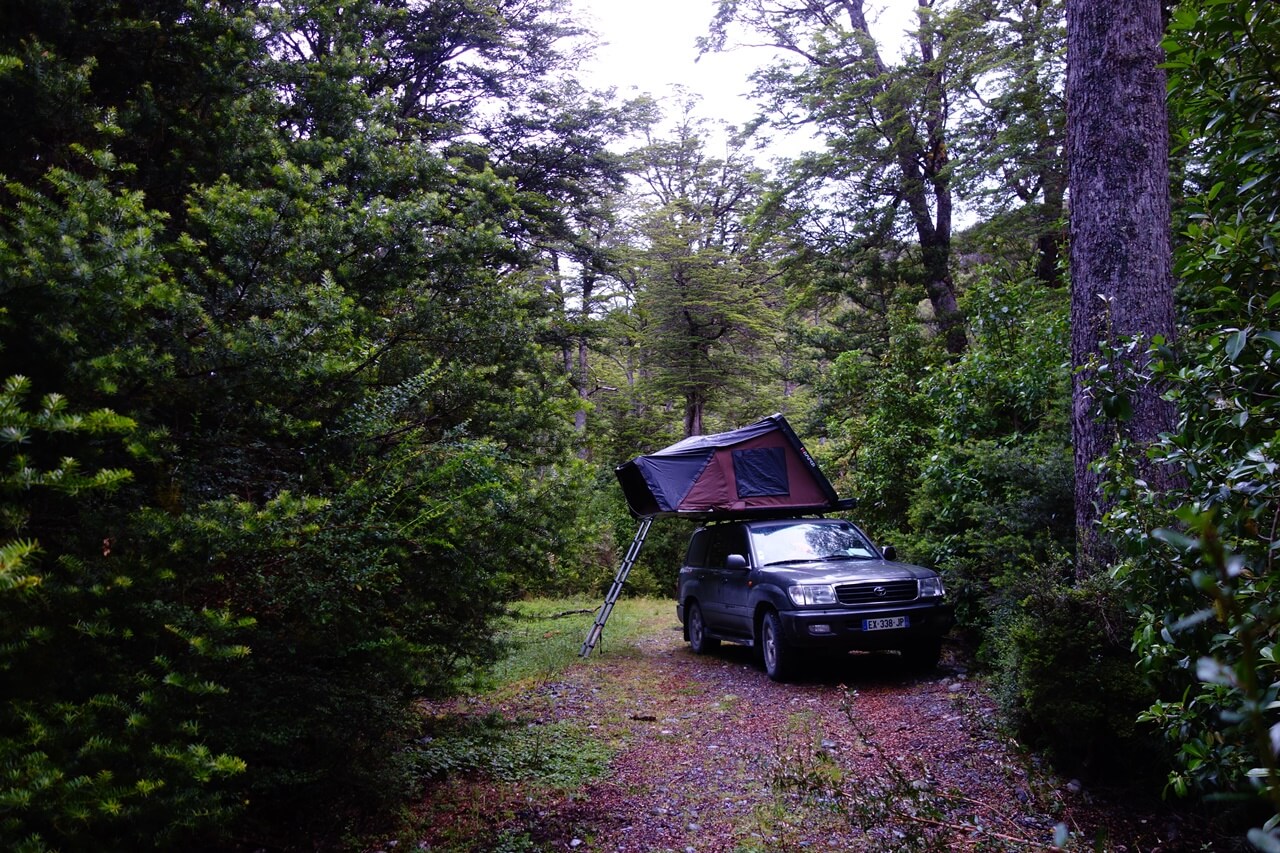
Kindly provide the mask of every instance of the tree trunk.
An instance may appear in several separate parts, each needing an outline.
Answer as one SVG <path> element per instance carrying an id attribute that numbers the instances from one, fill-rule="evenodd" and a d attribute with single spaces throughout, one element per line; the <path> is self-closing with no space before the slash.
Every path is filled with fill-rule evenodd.
<path id="1" fill-rule="evenodd" d="M 587 424 L 587 405 L 590 397 L 589 384 L 589 350 L 588 327 L 595 283 L 594 277 L 584 270 L 581 277 L 581 305 L 579 309 L 579 325 L 577 337 L 576 367 L 573 372 L 575 388 L 581 403 L 575 413 L 575 428 L 580 435 L 585 435 Z M 589 448 L 585 443 L 578 455 L 584 459 L 589 459 Z"/>
<path id="2" fill-rule="evenodd" d="M 1174 329 L 1168 178 L 1168 128 L 1165 104 L 1165 74 L 1161 68 L 1162 0 L 1067 0 L 1068 63 L 1068 128 L 1073 395 L 1072 420 L 1076 476 L 1077 574 L 1083 576 L 1105 565 L 1112 556 L 1096 528 L 1107 508 L 1092 464 L 1107 452 L 1118 437 L 1131 440 L 1136 460 L 1144 446 L 1172 424 L 1172 408 L 1159 399 L 1159 390 L 1140 378 L 1146 368 L 1145 345 L 1156 334 L 1171 340 Z M 1136 335 L 1142 342 L 1124 376 L 1107 379 L 1127 381 L 1132 415 L 1121 420 L 1103 420 L 1099 415 L 1096 365 L 1104 356 L 1104 345 L 1123 342 Z"/>
<path id="3" fill-rule="evenodd" d="M 923 136 L 909 119 L 910 112 L 905 105 L 883 117 L 884 130 L 895 151 L 902 182 L 897 191 L 909 211 L 921 249 L 925 290 L 946 349 L 955 356 L 965 351 L 967 338 L 950 269 L 952 226 L 952 199 L 948 150 L 946 135 L 947 117 L 945 88 L 941 68 L 934 68 L 928 78 L 922 106 Z M 862 34 L 866 51 L 876 72 L 874 83 L 878 95 L 884 99 L 889 93 L 890 71 L 881 57 L 868 25 L 863 0 L 851 0 L 844 6 L 852 28 Z M 915 34 L 922 65 L 928 69 L 936 66 L 935 35 L 922 24 Z M 928 0 L 917 0 L 921 9 L 929 10 Z"/>
<path id="4" fill-rule="evenodd" d="M 684 420 L 684 434 L 686 438 L 703 434 L 703 418 L 705 402 L 700 395 L 690 393 L 686 397 Z"/>
<path id="5" fill-rule="evenodd" d="M 1043 219 L 1048 229 L 1038 236 L 1036 244 L 1036 278 L 1048 287 L 1059 287 L 1064 283 L 1059 261 L 1065 240 L 1065 235 L 1060 221 L 1065 207 L 1066 177 L 1046 169 L 1041 178 L 1043 201 Z M 1045 157 L 1053 156 L 1046 145 Z"/>

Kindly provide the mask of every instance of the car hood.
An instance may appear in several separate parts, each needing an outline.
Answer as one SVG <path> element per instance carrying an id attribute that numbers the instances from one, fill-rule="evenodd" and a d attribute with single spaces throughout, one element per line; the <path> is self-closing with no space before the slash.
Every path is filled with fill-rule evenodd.
<path id="1" fill-rule="evenodd" d="M 936 572 L 919 566 L 883 560 L 859 560 L 851 561 L 777 564 L 760 569 L 758 573 L 774 577 L 781 585 L 800 584 L 830 584 L 834 585 L 875 581 L 909 580 L 936 576 Z"/>

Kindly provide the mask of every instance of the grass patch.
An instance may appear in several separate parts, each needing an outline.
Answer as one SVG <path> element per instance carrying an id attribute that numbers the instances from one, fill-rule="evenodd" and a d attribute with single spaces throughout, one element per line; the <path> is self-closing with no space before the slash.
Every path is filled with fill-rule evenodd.
<path id="1" fill-rule="evenodd" d="M 541 690 L 568 669 L 637 653 L 637 639 L 659 632 L 677 630 L 673 601 L 661 599 L 623 599 L 615 606 L 596 651 L 586 661 L 578 655 L 602 601 L 596 599 L 534 599 L 517 604 L 499 631 L 509 653 L 495 665 L 474 673 L 460 688 L 469 697 L 424 715 L 421 736 L 409 746 L 409 757 L 424 796 L 399 833 L 408 850 L 426 843 L 431 849 L 455 853 L 484 850 L 496 853 L 533 853 L 550 849 L 551 840 L 569 831 L 546 808 L 605 776 L 619 744 L 606 735 L 598 720 L 556 719 L 560 714 L 535 712 L 537 719 L 529 719 L 527 709 L 544 692 L 548 711 L 554 710 L 556 689 Z M 572 827 L 572 836 L 589 840 L 590 826 Z"/>
<path id="2" fill-rule="evenodd" d="M 437 778 L 451 774 L 478 773 L 502 782 L 532 782 L 543 787 L 561 790 L 572 790 L 604 774 L 613 752 L 608 746 L 592 738 L 584 726 L 576 722 L 564 721 L 538 725 L 518 720 L 507 720 L 496 713 L 478 718 L 455 718 L 439 722 L 435 730 L 416 750 L 414 758 L 418 774 L 425 778 Z"/>
<path id="3" fill-rule="evenodd" d="M 516 603 L 512 616 L 501 628 L 502 638 L 511 649 L 505 658 L 486 670 L 475 672 L 465 687 L 468 693 L 482 694 L 530 681 L 544 681 L 553 677 L 568 667 L 583 660 L 579 655 L 582 645 L 602 603 L 599 599 L 568 598 L 564 599 L 537 599 Z M 666 599 L 638 598 L 618 601 L 605 627 L 603 637 L 591 657 L 631 653 L 637 638 L 676 625 L 673 601 Z"/>

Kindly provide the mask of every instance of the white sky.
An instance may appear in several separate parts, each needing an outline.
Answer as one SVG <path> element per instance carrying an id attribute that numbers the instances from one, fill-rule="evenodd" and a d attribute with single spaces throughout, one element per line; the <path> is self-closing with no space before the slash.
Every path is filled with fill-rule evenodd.
<path id="1" fill-rule="evenodd" d="M 623 98 L 646 92 L 660 99 L 668 94 L 670 84 L 681 84 L 704 97 L 698 115 L 741 125 L 754 116 L 754 106 L 746 96 L 751 85 L 747 78 L 752 70 L 769 62 L 770 52 L 760 48 L 740 49 L 697 57 L 696 38 L 706 34 L 716 6 L 715 0 L 573 0 L 579 22 L 595 30 L 601 38 L 594 62 L 587 66 L 588 82 L 598 87 L 614 86 Z M 873 33 L 883 46 L 897 42 L 913 17 L 918 0 L 869 0 L 867 10 Z M 882 47 L 887 60 L 892 53 Z"/>
<path id="2" fill-rule="evenodd" d="M 741 124 L 753 116 L 753 108 L 745 96 L 750 87 L 748 75 L 768 58 L 764 50 L 741 50 L 707 55 L 698 60 L 695 40 L 706 33 L 715 8 L 715 0 L 575 0 L 575 6 L 581 13 L 580 21 L 600 34 L 595 61 L 588 66 L 589 79 L 598 86 L 616 86 L 621 97 L 647 92 L 659 98 L 668 94 L 670 84 L 681 84 L 703 96 L 703 114 Z"/>

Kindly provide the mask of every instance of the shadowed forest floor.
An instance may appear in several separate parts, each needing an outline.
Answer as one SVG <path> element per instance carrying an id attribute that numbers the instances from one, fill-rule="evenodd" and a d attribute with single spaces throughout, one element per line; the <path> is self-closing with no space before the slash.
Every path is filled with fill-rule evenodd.
<path id="1" fill-rule="evenodd" d="M 751 649 L 729 645 L 702 657 L 688 650 L 673 616 L 625 647 L 611 648 L 550 677 L 529 679 L 500 692 L 427 705 L 431 729 L 442 742 L 470 724 L 517 734 L 522 745 L 519 760 L 494 749 L 487 769 L 443 775 L 419 800 L 413 832 L 397 844 L 420 850 L 477 851 L 722 851 L 863 850 L 867 851 L 1036 850 L 1174 851 L 1235 849 L 1232 839 L 1210 840 L 1202 826 L 1152 803 L 1139 808 L 1099 789 L 1057 776 L 998 728 L 993 700 L 952 654 L 929 676 L 907 675 L 894 654 L 854 654 L 816 664 L 792 684 L 773 684 L 756 666 Z M 520 760 L 526 771 L 510 772 Z"/>

